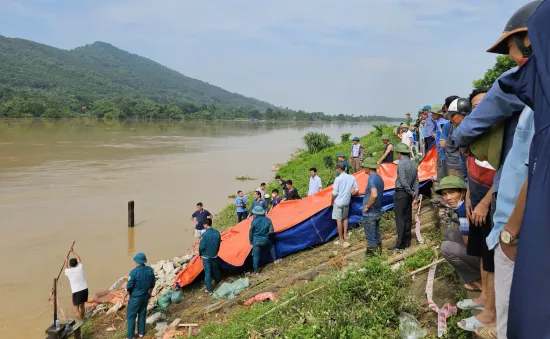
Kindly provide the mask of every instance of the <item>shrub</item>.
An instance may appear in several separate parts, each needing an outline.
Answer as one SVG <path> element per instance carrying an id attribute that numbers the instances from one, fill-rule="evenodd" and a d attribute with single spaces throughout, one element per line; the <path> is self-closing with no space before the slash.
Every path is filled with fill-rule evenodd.
<path id="1" fill-rule="evenodd" d="M 327 155 L 323 157 L 323 162 L 325 166 L 331 169 L 334 168 L 335 164 L 335 157 L 331 155 Z"/>
<path id="2" fill-rule="evenodd" d="M 308 153 L 313 154 L 317 153 L 324 149 L 334 146 L 334 143 L 328 135 L 323 133 L 309 132 L 302 138 L 306 146 Z"/>
<path id="3" fill-rule="evenodd" d="M 349 141 L 350 137 L 351 137 L 351 133 L 342 133 L 340 137 L 341 137 L 341 143 L 343 143 Z"/>

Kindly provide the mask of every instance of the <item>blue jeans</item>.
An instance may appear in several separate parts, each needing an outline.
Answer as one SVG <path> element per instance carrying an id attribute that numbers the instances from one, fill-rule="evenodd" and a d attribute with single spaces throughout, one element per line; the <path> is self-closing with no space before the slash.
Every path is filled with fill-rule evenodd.
<path id="1" fill-rule="evenodd" d="M 270 252 L 273 261 L 277 260 L 276 259 L 276 254 L 274 246 L 272 242 L 268 240 L 268 241 L 264 242 L 260 242 L 253 244 L 253 248 L 252 252 L 253 258 L 253 269 L 256 274 L 259 270 L 259 264 L 260 254 L 262 247 L 267 247 L 267 248 Z"/>
<path id="2" fill-rule="evenodd" d="M 212 275 L 217 283 L 221 281 L 221 273 L 219 267 L 219 260 L 216 256 L 216 258 L 202 258 L 204 271 L 205 275 L 205 283 L 206 289 L 210 292 L 212 292 Z"/>
<path id="3" fill-rule="evenodd" d="M 136 297 L 130 297 L 128 301 L 127 310 L 127 338 L 132 339 L 135 337 L 135 328 L 136 318 L 137 316 L 138 330 L 138 335 L 145 335 L 146 318 L 148 299 L 149 299 L 147 295 L 144 296 Z"/>
<path id="4" fill-rule="evenodd" d="M 364 216 L 363 223 L 367 244 L 369 248 L 375 247 L 382 242 L 380 231 L 380 222 L 381 216 Z"/>

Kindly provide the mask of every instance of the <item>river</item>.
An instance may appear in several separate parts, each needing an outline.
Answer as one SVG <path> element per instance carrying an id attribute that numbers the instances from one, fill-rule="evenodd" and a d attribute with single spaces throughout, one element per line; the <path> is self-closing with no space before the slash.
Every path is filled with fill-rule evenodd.
<path id="1" fill-rule="evenodd" d="M 134 266 L 132 256 L 139 251 L 147 253 L 149 263 L 187 253 L 193 242 L 193 224 L 189 218 L 199 200 L 214 214 L 229 202 L 228 196 L 240 189 L 248 191 L 273 178 L 272 164 L 285 162 L 296 149 L 302 147 L 302 136 L 311 131 L 327 133 L 337 142 L 341 133 L 364 135 L 372 130 L 371 124 L 236 122 L 206 122 L 104 123 L 100 121 L 24 122 L 0 122 L 0 252 L 4 267 L 0 280 L 0 293 L 3 305 L 0 309 L 0 338 L 45 338 L 44 331 L 54 319 L 48 301 L 49 292 L 72 242 L 76 241 L 75 249 L 81 256 L 91 295 L 106 289 Z M 67 278 L 62 273 L 59 286 L 61 307 L 70 318 L 75 317 L 70 305 L 71 295 Z M 127 204 L 130 199 L 135 201 L 136 228 L 127 228 Z M 236 176 L 246 176 L 259 179 L 254 181 L 236 181 Z"/>

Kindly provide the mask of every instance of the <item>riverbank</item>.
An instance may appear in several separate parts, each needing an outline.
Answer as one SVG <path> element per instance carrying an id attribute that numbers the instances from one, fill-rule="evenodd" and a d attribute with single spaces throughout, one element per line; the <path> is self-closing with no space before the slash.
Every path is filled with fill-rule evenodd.
<path id="1" fill-rule="evenodd" d="M 413 314 L 428 328 L 436 328 L 436 315 L 433 311 L 423 312 L 421 306 L 426 302 L 420 275 L 416 280 L 407 276 L 407 269 L 415 270 L 431 262 L 435 251 L 429 247 L 409 257 L 398 271 L 392 271 L 384 262 L 388 257 L 386 252 L 381 259 L 374 259 L 364 262 L 364 236 L 359 229 L 355 229 L 350 240 L 351 247 L 344 249 L 329 243 L 286 257 L 280 265 L 267 265 L 259 277 L 250 277 L 250 287 L 234 301 L 220 303 L 203 293 L 202 281 L 196 281 L 190 286 L 184 289 L 185 299 L 181 304 L 170 306 L 167 313 L 168 323 L 177 317 L 186 323 L 197 323 L 201 325 L 200 338 L 248 338 L 273 337 L 279 333 L 291 338 L 328 337 L 354 337 L 387 338 L 398 337 L 398 316 L 402 310 Z M 285 179 L 292 179 L 300 193 L 307 191 L 309 167 L 317 167 L 325 187 L 334 175 L 334 163 L 328 163 L 338 151 L 348 152 L 351 142 L 347 141 L 312 155 L 300 152 L 279 169 L 278 173 Z M 112 317 L 101 317 L 88 323 L 87 335 L 92 338 L 123 338 L 125 323 Z M 449 267 L 442 263 L 437 279 L 447 279 L 443 291 L 435 291 L 434 299 L 439 306 L 454 298 L 460 284 Z M 424 237 L 436 244 L 441 241 L 441 230 L 433 230 L 430 224 L 433 220 L 433 213 L 427 204 L 421 213 L 422 224 L 427 226 Z M 379 138 L 382 132 L 389 133 L 386 126 L 361 138 L 367 152 L 380 154 L 383 147 Z M 266 303 L 244 308 L 241 303 L 259 292 L 272 291 L 280 298 L 279 304 Z M 215 216 L 215 227 L 221 230 L 234 225 L 236 221 L 234 206 L 229 204 Z M 382 226 L 385 248 L 392 244 L 395 235 L 393 213 L 389 212 L 384 215 Z M 454 318 L 449 320 L 451 338 L 460 338 L 459 332 L 453 331 Z M 117 334 L 103 332 L 108 324 L 112 327 L 116 322 Z M 267 192 L 279 187 L 276 182 L 269 182 Z M 245 275 L 228 277 L 232 281 Z M 285 307 L 273 309 L 289 300 Z"/>

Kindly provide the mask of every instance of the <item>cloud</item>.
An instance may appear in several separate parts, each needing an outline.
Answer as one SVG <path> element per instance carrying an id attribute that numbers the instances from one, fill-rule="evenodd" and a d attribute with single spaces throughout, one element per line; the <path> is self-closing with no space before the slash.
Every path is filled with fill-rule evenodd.
<path id="1" fill-rule="evenodd" d="M 358 61 L 359 65 L 359 68 L 364 72 L 369 73 L 380 72 L 384 72 L 391 68 L 391 62 L 389 59 L 385 58 L 363 58 Z"/>
<path id="2" fill-rule="evenodd" d="M 450 93 L 467 94 L 470 90 L 472 80 L 482 76 L 495 58 L 484 51 L 495 41 L 508 18 L 522 3 L 515 0 L 396 0 L 392 1 L 352 0 L 337 2 L 326 0 L 229 1 L 225 0 L 197 1 L 165 0 L 84 0 L 57 5 L 51 0 L 20 1 L 25 8 L 57 15 L 55 20 L 37 16 L 31 24 L 16 21 L 17 16 L 26 17 L 21 11 L 12 10 L 15 19 L 8 23 L 0 11 L 0 31 L 65 48 L 71 48 L 98 40 L 109 42 L 128 51 L 148 57 L 185 74 L 242 94 L 296 109 L 334 113 L 379 114 L 398 115 L 429 103 L 438 103 Z"/>

